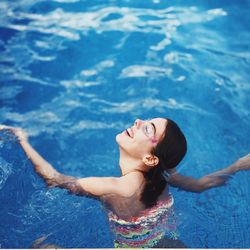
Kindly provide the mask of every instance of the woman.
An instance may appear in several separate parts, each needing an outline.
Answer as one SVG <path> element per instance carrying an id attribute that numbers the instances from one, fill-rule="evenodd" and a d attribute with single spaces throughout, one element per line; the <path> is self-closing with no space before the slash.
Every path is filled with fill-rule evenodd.
<path id="1" fill-rule="evenodd" d="M 45 180 L 49 187 L 57 187 L 64 188 L 75 194 L 93 197 L 101 200 L 107 208 L 111 229 L 115 235 L 115 247 L 170 247 L 170 242 L 176 242 L 175 224 L 172 207 L 173 203 L 173 198 L 168 191 L 168 185 L 181 188 L 188 191 L 197 192 L 201 192 L 213 187 L 223 185 L 228 180 L 229 176 L 240 170 L 246 170 L 250 169 L 250 154 L 240 159 L 228 167 L 224 169 L 201 178 L 197 180 L 191 177 L 186 177 L 178 173 L 175 168 L 185 155 L 187 146 L 185 137 L 176 123 L 170 119 L 155 118 L 150 120 L 145 121 L 137 119 L 133 125 L 116 136 L 116 140 L 118 144 L 120 153 L 119 163 L 121 171 L 121 177 L 100 177 L 78 178 L 64 175 L 55 170 L 52 166 L 35 151 L 29 143 L 23 131 L 19 129 L 3 126 L 0 129 L 9 129 L 18 137 L 20 144 L 27 156 L 33 164 L 37 173 Z M 179 247 L 182 245 L 171 245 Z"/>

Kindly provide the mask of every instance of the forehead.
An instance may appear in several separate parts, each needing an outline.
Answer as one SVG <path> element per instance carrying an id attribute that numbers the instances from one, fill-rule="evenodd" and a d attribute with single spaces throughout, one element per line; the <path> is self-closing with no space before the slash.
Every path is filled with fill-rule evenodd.
<path id="1" fill-rule="evenodd" d="M 162 136 L 166 128 L 167 122 L 167 120 L 163 118 L 154 118 L 150 120 L 150 122 L 154 123 L 154 124 L 156 128 L 156 137 L 159 138 Z"/>

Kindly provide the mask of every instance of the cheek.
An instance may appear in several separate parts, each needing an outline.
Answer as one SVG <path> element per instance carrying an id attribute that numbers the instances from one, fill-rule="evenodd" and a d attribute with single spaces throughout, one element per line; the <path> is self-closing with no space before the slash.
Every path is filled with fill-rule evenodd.
<path id="1" fill-rule="evenodd" d="M 116 140 L 117 144 L 131 155 L 139 157 L 143 157 L 146 153 L 147 154 L 151 153 L 153 146 L 152 142 L 148 139 L 141 136 L 138 136 L 133 139 L 129 138 L 126 134 L 122 133 L 121 133 L 116 136 Z"/>
<path id="2" fill-rule="evenodd" d="M 151 141 L 147 139 L 144 138 L 140 140 L 135 140 L 133 144 L 133 147 L 135 151 L 142 156 L 144 156 L 146 154 L 150 154 L 153 148 L 153 145 Z"/>

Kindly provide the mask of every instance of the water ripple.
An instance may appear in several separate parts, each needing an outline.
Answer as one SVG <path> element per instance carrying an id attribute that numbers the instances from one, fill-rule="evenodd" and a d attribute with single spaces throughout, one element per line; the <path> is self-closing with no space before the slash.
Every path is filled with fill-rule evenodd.
<path id="1" fill-rule="evenodd" d="M 150 66 L 140 65 L 132 65 L 122 70 L 120 77 L 122 78 L 131 77 L 147 77 L 152 78 L 164 76 L 169 76 L 173 70 L 164 68 Z"/>
<path id="2" fill-rule="evenodd" d="M 32 142 L 46 158 L 73 175 L 98 174 L 104 175 L 113 172 L 117 154 L 111 141 L 113 134 L 131 125 L 132 121 L 137 117 L 144 118 L 161 115 L 176 118 L 187 136 L 191 153 L 185 163 L 179 169 L 185 173 L 196 176 L 205 174 L 204 169 L 211 171 L 237 157 L 249 147 L 249 95 L 250 91 L 249 68 L 250 63 L 248 21 L 243 8 L 240 17 L 234 6 L 245 6 L 240 4 L 221 4 L 222 8 L 217 8 L 218 4 L 197 2 L 197 6 L 190 6 L 187 2 L 185 7 L 171 6 L 166 1 L 154 0 L 140 4 L 130 1 L 99 1 L 61 0 L 29 0 L 9 1 L 1 0 L 0 5 L 0 68 L 1 72 L 0 77 L 0 121 L 15 126 L 23 127 L 32 138 Z M 36 176 L 34 176 L 33 187 L 40 190 L 32 195 L 28 201 L 13 210 L 11 202 L 6 208 L 10 221 L 18 219 L 20 227 L 9 230 L 6 224 L 6 235 L 18 237 L 18 244 L 13 246 L 28 246 L 24 241 L 41 230 L 60 233 L 52 238 L 62 241 L 61 236 L 72 220 L 72 212 L 79 208 L 79 213 L 74 213 L 74 220 L 85 221 L 87 226 L 83 240 L 81 232 L 82 223 L 75 223 L 77 233 L 75 239 L 84 242 L 93 242 L 93 230 L 89 228 L 92 219 L 96 217 L 97 209 L 93 210 L 94 216 L 87 216 L 79 220 L 82 212 L 87 210 L 68 202 L 65 214 L 65 199 L 75 199 L 77 205 L 79 197 L 67 196 L 60 190 L 41 190 Z M 244 185 L 234 186 L 229 191 L 232 199 L 221 201 L 221 197 L 214 193 L 196 203 L 197 197 L 193 194 L 177 194 L 177 207 L 183 211 L 183 200 L 194 213 L 186 213 L 184 238 L 192 246 L 211 247 L 216 242 L 225 240 L 213 235 L 212 219 L 223 225 L 219 232 L 230 240 L 222 246 L 246 245 L 243 241 L 247 234 L 242 237 L 246 224 L 237 223 L 237 232 L 232 230 L 225 231 L 236 219 L 227 220 L 229 207 L 239 211 L 247 206 L 244 192 L 248 182 L 246 176 L 239 176 Z M 11 173 L 11 166 L 0 156 L 0 189 L 4 187 Z M 68 234 L 69 239 L 64 246 L 76 246 L 72 241 L 72 235 Z M 0 143 L 0 150 L 6 144 L 3 139 Z M 13 237 L 5 238 L 13 245 Z M 106 237 L 101 244 L 92 243 L 103 246 L 107 241 Z M 235 243 L 238 236 L 243 243 Z M 187 170 L 190 161 L 194 167 Z M 224 220 L 216 216 L 221 212 Z M 2 220 L 7 216 L 2 212 Z M 66 217 L 66 224 L 61 224 Z M 246 218 L 244 210 L 242 218 Z"/>
<path id="3" fill-rule="evenodd" d="M 85 34 L 94 29 L 98 33 L 110 31 L 134 32 L 155 33 L 167 36 L 151 49 L 160 50 L 171 43 L 171 34 L 176 31 L 176 28 L 181 25 L 185 25 L 189 23 L 198 23 L 210 21 L 219 16 L 223 16 L 227 14 L 223 9 L 213 9 L 202 12 L 194 7 L 187 8 L 175 7 L 170 7 L 165 9 L 155 10 L 151 9 L 119 7 L 108 7 L 97 9 L 94 11 L 89 11 L 73 13 L 65 11 L 60 8 L 58 8 L 46 14 L 42 14 L 22 12 L 16 14 L 13 7 L 8 5 L 4 7 L 8 10 L 7 14 L 2 17 L 6 27 L 19 31 L 33 31 L 60 36 L 72 40 L 79 40 L 80 38 L 79 34 L 81 33 Z M 29 20 L 28 25 L 16 24 L 8 21 L 13 19 L 16 20 Z M 117 18 L 107 18 L 113 15 Z M 146 20 L 142 17 L 147 16 Z"/>
<path id="4" fill-rule="evenodd" d="M 9 176 L 11 175 L 12 171 L 11 164 L 7 163 L 1 156 L 0 158 L 0 190 L 2 189 L 6 182 Z"/>

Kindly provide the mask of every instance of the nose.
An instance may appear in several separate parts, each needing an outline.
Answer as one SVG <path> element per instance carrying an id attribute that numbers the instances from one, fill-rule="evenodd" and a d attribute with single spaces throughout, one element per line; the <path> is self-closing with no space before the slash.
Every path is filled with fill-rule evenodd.
<path id="1" fill-rule="evenodd" d="M 136 119 L 134 125 L 136 128 L 139 128 L 142 122 L 142 120 L 138 119 Z"/>

